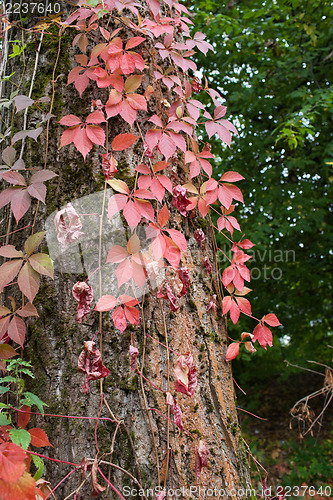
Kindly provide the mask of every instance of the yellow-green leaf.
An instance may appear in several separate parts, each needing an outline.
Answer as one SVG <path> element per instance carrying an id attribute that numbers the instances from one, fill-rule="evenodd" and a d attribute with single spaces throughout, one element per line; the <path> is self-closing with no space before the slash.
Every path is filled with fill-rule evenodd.
<path id="1" fill-rule="evenodd" d="M 29 262 L 33 268 L 33 269 L 39 273 L 50 277 L 53 278 L 54 269 L 53 267 L 53 263 L 51 259 L 48 254 L 38 253 L 34 254 L 29 257 Z"/>
<path id="2" fill-rule="evenodd" d="M 24 245 L 24 249 L 26 253 L 28 256 L 38 248 L 38 247 L 41 243 L 45 235 L 44 231 L 40 232 L 39 232 L 32 235 L 25 241 Z"/>

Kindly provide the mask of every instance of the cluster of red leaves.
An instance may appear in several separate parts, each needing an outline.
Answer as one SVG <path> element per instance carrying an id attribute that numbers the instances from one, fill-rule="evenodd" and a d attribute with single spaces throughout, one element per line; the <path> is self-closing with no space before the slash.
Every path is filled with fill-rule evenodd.
<path id="1" fill-rule="evenodd" d="M 132 297 L 127 295 L 121 295 L 117 298 L 110 295 L 106 295 L 101 297 L 98 301 L 96 305 L 95 310 L 101 312 L 109 311 L 116 308 L 113 312 L 112 317 L 115 327 L 123 333 L 127 326 L 127 321 L 132 324 L 137 326 L 139 323 L 139 312 L 135 306 L 138 305 L 138 301 Z"/>
<path id="2" fill-rule="evenodd" d="M 17 499 L 28 500 L 43 499 L 47 496 L 38 488 L 35 480 L 29 472 L 31 457 L 25 450 L 30 451 L 30 445 L 38 448 L 51 445 L 45 432 L 40 428 L 32 428 L 26 431 L 25 429 L 30 420 L 31 410 L 29 406 L 22 406 L 18 411 L 16 421 L 17 426 L 20 431 L 25 434 L 25 438 L 27 445 L 25 449 L 23 449 L 19 446 L 11 441 L 11 430 L 17 430 L 11 425 L 0 426 L 0 497 L 4 500 L 10 500 Z"/>

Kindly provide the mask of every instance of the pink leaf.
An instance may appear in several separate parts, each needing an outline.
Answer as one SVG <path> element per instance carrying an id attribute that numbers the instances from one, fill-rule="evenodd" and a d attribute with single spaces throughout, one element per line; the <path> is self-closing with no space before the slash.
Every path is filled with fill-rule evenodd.
<path id="1" fill-rule="evenodd" d="M 12 281 L 19 271 L 22 265 L 23 261 L 24 260 L 20 259 L 18 260 L 14 260 L 6 262 L 0 267 L 0 291 L 8 284 Z"/>
<path id="2" fill-rule="evenodd" d="M 251 315 L 251 307 L 250 302 L 246 299 L 242 297 L 236 297 L 236 302 L 237 302 L 239 307 L 242 312 L 248 315 Z"/>
<path id="3" fill-rule="evenodd" d="M 273 344 L 272 334 L 269 328 L 264 325 L 260 322 L 255 328 L 253 332 L 253 337 L 252 341 L 255 342 L 257 339 L 259 343 L 265 350 L 267 345 L 272 346 Z"/>
<path id="4" fill-rule="evenodd" d="M 129 306 L 125 304 L 124 307 L 125 316 L 127 320 L 128 321 L 132 324 L 138 326 L 139 322 L 139 312 L 135 307 Z"/>
<path id="5" fill-rule="evenodd" d="M 132 126 L 136 118 L 137 114 L 137 110 L 132 107 L 127 101 L 128 100 L 124 100 L 122 104 L 122 108 L 120 109 L 119 113 L 124 120 L 131 126 Z"/>
<path id="6" fill-rule="evenodd" d="M 186 253 L 187 251 L 187 245 L 186 240 L 184 236 L 180 231 L 173 229 L 166 229 L 174 243 L 178 246 L 178 248 Z"/>
<path id="7" fill-rule="evenodd" d="M 138 137 L 133 134 L 125 133 L 123 134 L 118 134 L 114 139 L 112 142 L 112 150 L 117 151 L 122 151 L 130 147 L 138 138 Z"/>
<path id="8" fill-rule="evenodd" d="M 34 104 L 34 100 L 24 95 L 19 95 L 14 98 L 14 100 L 16 108 L 16 112 L 18 112 L 22 110 L 27 108 L 33 104 Z"/>
<path id="9" fill-rule="evenodd" d="M 191 397 L 193 396 L 197 383 L 196 369 L 194 364 L 192 355 L 188 352 L 187 356 L 180 356 L 176 361 L 174 370 L 176 375 L 175 390 L 179 392 L 183 393 Z"/>
<path id="10" fill-rule="evenodd" d="M 123 211 L 123 214 L 129 226 L 132 228 L 136 227 L 139 223 L 141 219 L 141 214 L 138 209 L 135 203 L 131 200 L 129 200 L 125 207 Z"/>
<path id="11" fill-rule="evenodd" d="M 43 203 L 45 204 L 46 188 L 46 186 L 41 182 L 36 182 L 28 186 L 27 190 L 30 196 L 35 198 L 39 200 Z"/>
<path id="12" fill-rule="evenodd" d="M 23 347 L 24 341 L 25 340 L 26 328 L 24 321 L 16 316 L 14 316 L 11 321 L 8 327 L 8 335 L 10 339 L 11 339 Z"/>
<path id="13" fill-rule="evenodd" d="M 169 212 L 166 204 L 164 204 L 164 205 L 158 214 L 157 219 L 160 226 L 162 228 L 165 226 L 169 219 Z"/>
<path id="14" fill-rule="evenodd" d="M 239 242 L 238 246 L 244 249 L 249 249 L 253 247 L 254 245 L 250 240 L 246 239 L 244 240 L 240 243 Z"/>
<path id="15" fill-rule="evenodd" d="M 87 125 L 86 129 L 86 133 L 88 140 L 89 140 L 93 143 L 102 146 L 104 146 L 105 140 L 105 134 L 104 130 L 100 127 L 95 125 Z M 86 147 L 88 148 L 88 142 Z"/>
<path id="16" fill-rule="evenodd" d="M 17 172 L 12 170 L 9 170 L 1 174 L 3 179 L 9 183 L 13 185 L 16 185 L 25 186 L 26 184 L 25 180 L 23 176 Z"/>
<path id="17" fill-rule="evenodd" d="M 182 419 L 182 413 L 180 408 L 177 402 L 175 400 L 173 407 L 172 405 L 171 410 L 174 415 L 174 422 L 177 426 L 179 428 L 184 431 L 184 427 Z"/>
<path id="18" fill-rule="evenodd" d="M 76 129 L 76 132 L 73 138 L 74 145 L 75 145 L 78 150 L 78 151 L 83 155 L 84 159 L 91 149 L 92 149 L 93 143 L 89 138 L 87 135 L 87 130 L 83 127 L 78 128 L 80 129 Z"/>
<path id="19" fill-rule="evenodd" d="M 237 172 L 227 171 L 229 172 L 225 172 L 220 179 L 220 181 L 227 182 L 236 182 L 241 180 L 245 178 Z"/>
<path id="20" fill-rule="evenodd" d="M 109 199 L 108 206 L 108 218 L 110 219 L 116 214 L 120 211 L 126 206 L 128 199 L 129 198 L 125 195 L 121 194 L 117 194 L 113 196 Z"/>
<path id="21" fill-rule="evenodd" d="M 239 353 L 239 342 L 233 342 L 228 346 L 226 354 L 226 361 L 229 361 L 235 358 L 236 358 Z"/>
<path id="22" fill-rule="evenodd" d="M 133 271 L 132 264 L 129 258 L 124 260 L 117 266 L 116 274 L 117 278 L 118 288 L 119 288 L 125 283 L 131 279 L 133 275 Z"/>
<path id="23" fill-rule="evenodd" d="M 23 252 L 21 251 L 16 250 L 14 246 L 12 245 L 7 245 L 0 247 L 0 256 L 2 256 L 8 258 L 23 258 L 24 256 Z"/>
<path id="24" fill-rule="evenodd" d="M 112 310 L 117 304 L 117 300 L 114 296 L 108 295 L 103 295 L 98 301 L 96 305 L 94 310 L 102 312 Z"/>
<path id="25" fill-rule="evenodd" d="M 133 37 L 129 39 L 127 43 L 126 42 L 125 50 L 128 50 L 133 48 L 139 45 L 143 42 L 147 40 L 146 39 L 142 37 L 138 36 L 137 37 Z"/>
<path id="26" fill-rule="evenodd" d="M 36 309 L 34 305 L 30 303 L 27 303 L 22 307 L 15 312 L 20 316 L 23 317 L 39 316 Z"/>
<path id="27" fill-rule="evenodd" d="M 41 170 L 39 171 L 34 173 L 30 179 L 30 184 L 32 184 L 36 182 L 44 182 L 53 178 L 58 175 L 53 172 L 49 170 Z"/>
<path id="28" fill-rule="evenodd" d="M 58 122 L 62 125 L 69 126 L 75 126 L 81 124 L 81 120 L 76 116 L 72 114 L 70 114 L 65 116 Z"/>
<path id="29" fill-rule="evenodd" d="M 271 313 L 264 316 L 263 315 L 262 321 L 263 321 L 269 325 L 269 326 L 274 327 L 280 326 L 281 324 L 275 314 Z"/>
<path id="30" fill-rule="evenodd" d="M 13 192 L 11 196 L 11 206 L 15 218 L 17 223 L 25 214 L 29 208 L 31 203 L 31 199 L 27 191 L 22 189 L 14 189 L 13 187 Z"/>
<path id="31" fill-rule="evenodd" d="M 115 328 L 120 330 L 122 334 L 124 332 L 127 326 L 127 321 L 125 315 L 124 309 L 120 306 L 119 307 L 115 309 L 112 315 L 113 320 Z"/>
<path id="32" fill-rule="evenodd" d="M 128 253 L 127 249 L 124 248 L 119 245 L 113 245 L 109 251 L 107 257 L 106 262 L 109 263 L 119 263 L 123 261 L 128 257 Z"/>
<path id="33" fill-rule="evenodd" d="M 103 112 L 99 110 L 96 110 L 88 115 L 86 119 L 86 123 L 89 124 L 98 124 L 102 123 L 106 121 Z"/>

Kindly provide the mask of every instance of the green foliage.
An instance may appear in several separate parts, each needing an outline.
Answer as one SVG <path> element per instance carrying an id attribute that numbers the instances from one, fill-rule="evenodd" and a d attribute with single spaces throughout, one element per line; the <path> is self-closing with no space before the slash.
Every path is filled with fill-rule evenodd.
<path id="1" fill-rule="evenodd" d="M 37 481 L 43 476 L 44 468 L 44 462 L 42 458 L 36 455 L 31 455 L 32 460 L 37 470 L 34 475 L 34 479 Z"/>
<path id="2" fill-rule="evenodd" d="M 281 481 L 283 485 L 289 485 L 313 484 L 319 488 L 331 483 L 333 475 L 332 447 L 333 443 L 332 438 L 319 443 L 314 437 L 310 437 L 301 444 L 295 441 L 287 443 L 285 447 L 288 451 L 288 458 L 290 462 L 290 473 L 282 477 Z"/>
<path id="3" fill-rule="evenodd" d="M 22 358 L 18 358 L 7 361 L 6 371 L 14 375 L 8 375 L 0 378 L 0 395 L 6 393 L 12 394 L 14 399 L 20 407 L 26 405 L 30 407 L 34 405 L 37 406 L 38 410 L 44 415 L 44 411 L 43 406 L 48 406 L 44 403 L 34 394 L 27 391 L 23 392 L 25 387 L 24 376 L 28 376 L 31 378 L 35 378 L 33 372 L 31 371 L 32 363 L 21 359 Z M 26 441 L 26 437 L 22 433 L 16 435 L 14 432 L 12 440 L 17 445 L 19 440 L 21 445 L 24 449 L 24 444 Z M 3 413 L 0 414 L 0 425 L 6 425 L 11 422 L 3 419 L 9 419 L 11 415 L 6 415 Z M 0 409 L 9 409 L 8 405 L 1 403 Z"/>
<path id="4" fill-rule="evenodd" d="M 333 78 L 333 13 L 330 3 L 325 1 L 249 0 L 222 2 L 197 0 L 194 4 L 195 22 L 213 44 L 216 51 L 215 57 L 197 56 L 211 84 L 226 97 L 229 116 L 240 131 L 240 137 L 234 141 L 230 151 L 215 142 L 212 151 L 216 156 L 218 171 L 237 170 L 247 179 L 242 184 L 242 190 L 245 194 L 245 208 L 238 207 L 242 214 L 241 229 L 257 245 L 253 251 L 251 293 L 249 297 L 257 318 L 268 312 L 275 312 L 283 325 L 280 331 L 280 342 L 275 337 L 274 348 L 255 359 L 246 353 L 235 365 L 241 379 L 250 370 L 243 365 L 250 359 L 257 366 L 248 377 L 260 377 L 264 374 L 279 375 L 286 372 L 283 367 L 284 358 L 304 365 L 306 359 L 312 359 L 328 363 L 332 357 L 327 345 L 332 343 L 332 286 L 329 275 L 333 263 L 332 202 L 332 179 L 333 141 L 332 137 L 333 95 L 329 85 Z M 242 331 L 251 331 L 254 322 L 245 318 L 240 323 Z M 230 336 L 239 338 L 239 323 L 230 329 Z M 221 238 L 218 245 L 224 246 Z"/>
<path id="5" fill-rule="evenodd" d="M 29 392 L 25 392 L 24 394 L 25 398 L 21 400 L 21 405 L 26 405 L 30 407 L 34 405 L 37 406 L 38 409 L 42 414 L 44 417 L 44 411 L 43 406 L 48 406 L 47 404 L 43 402 L 34 394 Z"/>
<path id="6" fill-rule="evenodd" d="M 22 447 L 25 450 L 27 450 L 29 445 L 30 445 L 31 439 L 29 432 L 24 429 L 11 429 L 9 433 L 10 435 L 11 441 L 15 444 Z"/>

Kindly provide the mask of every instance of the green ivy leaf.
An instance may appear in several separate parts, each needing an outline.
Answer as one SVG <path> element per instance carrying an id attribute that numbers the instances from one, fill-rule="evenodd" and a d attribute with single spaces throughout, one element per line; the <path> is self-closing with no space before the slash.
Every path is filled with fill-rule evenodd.
<path id="1" fill-rule="evenodd" d="M 44 462 L 42 458 L 38 456 L 34 455 L 31 455 L 32 459 L 34 464 L 37 469 L 36 473 L 34 474 L 34 478 L 37 482 L 42 476 L 44 471 Z"/>
<path id="2" fill-rule="evenodd" d="M 28 392 L 24 392 L 24 394 L 25 398 L 20 401 L 21 406 L 22 405 L 26 405 L 30 407 L 34 405 L 39 409 L 43 416 L 44 416 L 44 411 L 43 406 L 48 406 L 48 405 L 40 400 L 35 394 Z"/>
<path id="3" fill-rule="evenodd" d="M 11 424 L 10 416 L 8 419 L 8 416 L 6 414 L 0 413 L 0 426 L 9 425 Z"/>
<path id="4" fill-rule="evenodd" d="M 15 444 L 22 447 L 25 451 L 27 449 L 30 443 L 31 439 L 29 432 L 24 429 L 13 429 L 9 432 L 12 442 Z"/>

